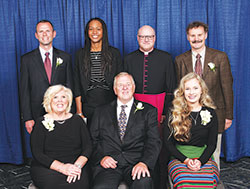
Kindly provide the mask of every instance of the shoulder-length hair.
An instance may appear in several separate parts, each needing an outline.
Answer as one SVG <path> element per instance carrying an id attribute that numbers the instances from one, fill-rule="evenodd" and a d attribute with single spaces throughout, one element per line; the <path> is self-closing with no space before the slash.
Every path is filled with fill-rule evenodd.
<path id="1" fill-rule="evenodd" d="M 102 19 L 96 17 L 91 19 L 90 19 L 86 25 L 85 30 L 85 40 L 84 51 L 83 68 L 85 68 L 85 71 L 82 73 L 86 76 L 90 76 L 91 60 L 90 56 L 91 46 L 91 40 L 88 34 L 90 22 L 94 20 L 98 21 L 101 23 L 103 32 L 102 42 L 101 57 L 101 66 L 103 74 L 106 70 L 110 72 L 111 70 L 112 53 L 111 53 L 109 44 L 108 37 L 107 27 L 105 23 Z"/>
<path id="2" fill-rule="evenodd" d="M 70 89 L 65 87 L 62 85 L 54 85 L 50 87 L 46 90 L 46 91 L 44 95 L 43 102 L 43 107 L 44 107 L 46 112 L 49 113 L 51 113 L 52 112 L 51 103 L 55 95 L 60 92 L 63 91 L 65 92 L 67 100 L 68 100 L 68 105 L 66 109 L 66 113 L 69 113 L 71 108 L 73 95 L 71 90 Z"/>
<path id="3" fill-rule="evenodd" d="M 190 80 L 192 79 L 196 79 L 199 83 L 201 87 L 202 92 L 201 96 L 199 100 L 200 105 L 203 106 L 209 107 L 214 109 L 216 108 L 214 105 L 213 101 L 209 95 L 208 93 L 208 89 L 204 81 L 205 80 L 202 80 L 200 76 L 193 72 L 191 72 L 183 77 L 180 82 L 179 86 L 176 91 L 175 89 L 174 95 L 175 97 L 173 101 L 173 106 L 171 116 L 169 121 L 169 125 L 173 128 L 173 135 L 174 137 L 177 141 L 186 142 L 190 140 L 191 119 L 189 117 L 191 110 L 184 95 L 185 87 L 185 83 Z"/>

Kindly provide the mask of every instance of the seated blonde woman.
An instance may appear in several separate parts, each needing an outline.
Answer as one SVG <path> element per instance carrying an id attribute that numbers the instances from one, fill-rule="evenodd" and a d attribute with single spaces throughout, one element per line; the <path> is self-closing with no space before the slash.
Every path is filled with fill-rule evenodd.
<path id="1" fill-rule="evenodd" d="M 169 174 L 173 182 L 174 188 L 216 188 L 219 178 L 219 173 L 217 165 L 213 159 L 212 155 L 216 147 L 218 131 L 218 123 L 214 105 L 212 100 L 208 94 L 208 90 L 204 81 L 195 73 L 189 73 L 181 79 L 179 87 L 174 93 L 175 97 L 173 101 L 173 108 L 169 111 L 164 129 L 164 139 L 165 145 L 170 152 L 172 157 L 168 165 Z"/>
<path id="2" fill-rule="evenodd" d="M 31 148 L 34 159 L 31 166 L 31 176 L 34 183 L 39 189 L 53 189 L 57 188 L 64 189 L 71 189 L 89 188 L 88 175 L 86 164 L 90 156 L 92 149 L 90 139 L 86 125 L 82 118 L 78 115 L 73 115 L 69 113 L 72 102 L 72 94 L 71 90 L 61 85 L 56 85 L 48 88 L 44 96 L 43 105 L 47 113 L 36 121 L 34 128 L 31 134 Z"/>

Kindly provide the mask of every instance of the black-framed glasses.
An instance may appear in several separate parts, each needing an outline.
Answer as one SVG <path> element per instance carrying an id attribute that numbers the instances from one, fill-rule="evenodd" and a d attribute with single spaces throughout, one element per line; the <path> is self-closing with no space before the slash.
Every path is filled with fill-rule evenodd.
<path id="1" fill-rule="evenodd" d="M 150 40 L 154 40 L 152 39 L 156 36 L 154 35 L 138 35 L 138 36 L 140 40 L 146 40 L 144 39 Z"/>

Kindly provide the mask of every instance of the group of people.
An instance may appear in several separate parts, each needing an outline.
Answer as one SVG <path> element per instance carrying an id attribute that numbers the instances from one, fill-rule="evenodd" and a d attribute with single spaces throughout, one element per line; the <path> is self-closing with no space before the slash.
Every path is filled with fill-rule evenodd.
<path id="1" fill-rule="evenodd" d="M 139 49 L 129 54 L 122 60 L 119 50 L 109 45 L 107 27 L 104 21 L 99 18 L 93 18 L 85 25 L 85 46 L 76 52 L 74 68 L 73 72 L 70 55 L 53 47 L 52 43 L 56 33 L 51 22 L 47 20 L 39 21 L 36 26 L 35 36 L 40 43 L 38 48 L 22 56 L 21 61 L 20 93 L 21 107 L 21 113 L 27 132 L 31 134 L 30 141 L 33 158 L 31 169 L 31 176 L 34 183 L 38 188 L 89 188 L 98 189 L 117 188 L 122 180 L 131 188 L 165 188 L 168 174 L 175 188 L 216 188 L 219 181 L 219 161 L 221 141 L 221 133 L 231 125 L 233 118 L 233 95 L 232 86 L 233 80 L 230 65 L 226 53 L 207 47 L 205 43 L 208 33 L 208 26 L 201 22 L 193 22 L 188 25 L 186 33 L 191 49 L 175 58 L 174 64 L 169 53 L 155 48 L 156 35 L 154 30 L 151 26 L 145 25 L 138 30 L 137 37 Z"/>

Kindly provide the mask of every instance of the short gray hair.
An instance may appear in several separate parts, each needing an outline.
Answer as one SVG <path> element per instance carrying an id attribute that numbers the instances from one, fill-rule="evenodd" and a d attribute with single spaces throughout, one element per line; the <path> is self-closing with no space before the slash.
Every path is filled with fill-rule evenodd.
<path id="1" fill-rule="evenodd" d="M 132 75 L 126 72 L 121 72 L 115 76 L 113 85 L 114 85 L 115 88 L 117 81 L 117 79 L 122 76 L 127 76 L 131 77 L 132 83 L 134 86 L 135 84 L 135 83 Z"/>

